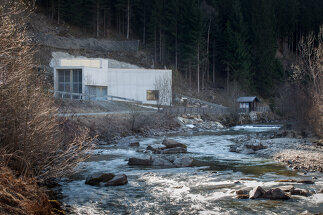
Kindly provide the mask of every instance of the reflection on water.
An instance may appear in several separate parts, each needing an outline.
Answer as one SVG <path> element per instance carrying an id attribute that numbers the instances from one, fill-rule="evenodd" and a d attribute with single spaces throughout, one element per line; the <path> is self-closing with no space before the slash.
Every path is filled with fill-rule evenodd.
<path id="1" fill-rule="evenodd" d="M 94 156 L 86 162 L 80 164 L 80 173 L 62 182 L 63 187 L 64 203 L 71 205 L 75 210 L 77 214 L 282 214 L 296 214 L 308 210 L 314 212 L 323 211 L 323 194 L 316 194 L 310 197 L 294 197 L 289 201 L 253 200 L 240 200 L 235 198 L 235 190 L 247 187 L 254 187 L 259 185 L 267 188 L 284 185 L 273 181 L 278 179 L 293 178 L 300 178 L 304 177 L 296 172 L 289 170 L 273 161 L 260 158 L 253 155 L 240 154 L 229 152 L 229 147 L 232 143 L 230 138 L 252 132 L 265 132 L 279 127 L 242 126 L 219 132 L 202 132 L 191 135 L 177 135 L 170 138 L 188 145 L 188 156 L 194 157 L 198 161 L 195 167 L 185 168 L 156 168 L 127 166 L 128 157 L 145 157 L 150 156 L 142 152 L 149 145 L 159 144 L 164 137 L 138 139 L 140 143 L 140 148 L 130 148 L 126 146 L 103 146 L 93 152 Z M 84 184 L 86 177 L 108 172 L 117 173 L 125 173 L 128 177 L 129 183 L 123 186 L 115 187 L 93 187 Z M 323 182 L 320 182 L 321 175 L 317 174 L 318 182 L 314 185 L 307 185 L 295 184 L 294 186 L 312 190 L 316 190 L 323 186 Z M 240 181 L 240 183 L 236 183 L 240 179 L 249 179 Z"/>

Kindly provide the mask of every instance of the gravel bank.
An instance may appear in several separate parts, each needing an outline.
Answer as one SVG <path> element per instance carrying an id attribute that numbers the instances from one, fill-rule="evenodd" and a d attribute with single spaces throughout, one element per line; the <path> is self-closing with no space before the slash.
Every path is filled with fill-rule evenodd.
<path id="1" fill-rule="evenodd" d="M 288 165 L 289 167 L 294 169 L 298 169 L 305 172 L 310 171 L 316 171 L 323 172 L 323 146 L 318 145 L 314 138 L 301 138 L 281 137 L 277 138 L 275 134 L 260 134 L 256 135 L 252 134 L 253 135 L 249 135 L 232 139 L 235 144 L 231 146 L 230 150 L 238 153 L 255 154 L 263 157 L 270 158 Z"/>

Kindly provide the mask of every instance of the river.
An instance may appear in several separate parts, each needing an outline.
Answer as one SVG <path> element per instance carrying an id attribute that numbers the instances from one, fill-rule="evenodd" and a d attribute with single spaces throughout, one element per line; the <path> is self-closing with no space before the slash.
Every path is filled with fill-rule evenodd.
<path id="1" fill-rule="evenodd" d="M 291 200 L 285 201 L 237 199 L 234 191 L 247 187 L 263 186 L 265 189 L 279 186 L 292 184 L 296 187 L 316 191 L 323 187 L 322 174 L 314 173 L 304 174 L 288 168 L 272 160 L 261 158 L 254 155 L 229 152 L 229 148 L 233 143 L 229 140 L 235 137 L 252 133 L 273 132 L 280 126 L 248 126 L 235 127 L 219 131 L 178 134 L 171 134 L 167 137 L 188 145 L 188 155 L 205 164 L 194 167 L 176 168 L 138 167 L 128 166 L 127 161 L 130 157 L 148 157 L 143 151 L 149 145 L 155 145 L 160 143 L 164 137 L 139 138 L 132 138 L 132 141 L 140 141 L 140 147 L 129 147 L 126 143 L 129 139 L 121 140 L 120 144 L 101 146 L 93 151 L 93 157 L 79 165 L 80 172 L 69 178 L 63 179 L 61 183 L 64 204 L 71 205 L 75 214 L 84 214 L 88 215 L 97 214 L 175 214 L 297 214 L 307 210 L 314 213 L 323 211 L 323 194 L 315 194 L 309 197 L 293 196 Z M 85 178 L 103 173 L 127 174 L 129 183 L 127 185 L 115 187 L 96 187 L 85 185 Z M 279 183 L 273 181 L 281 179 L 306 179 L 316 177 L 316 183 L 308 185 L 291 183 Z"/>

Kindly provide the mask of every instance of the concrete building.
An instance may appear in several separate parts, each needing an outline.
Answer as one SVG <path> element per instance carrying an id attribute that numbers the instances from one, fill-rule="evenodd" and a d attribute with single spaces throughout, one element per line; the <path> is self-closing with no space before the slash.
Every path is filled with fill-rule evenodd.
<path id="1" fill-rule="evenodd" d="M 116 68 L 113 66 L 109 66 L 109 60 L 105 59 L 71 58 L 60 58 L 54 66 L 54 86 L 55 96 L 65 98 L 89 100 L 107 100 L 111 99 L 122 100 L 133 100 L 148 104 L 171 105 L 172 91 L 171 87 L 172 83 L 172 70 L 164 70 L 144 69 L 138 68 L 134 69 Z"/>

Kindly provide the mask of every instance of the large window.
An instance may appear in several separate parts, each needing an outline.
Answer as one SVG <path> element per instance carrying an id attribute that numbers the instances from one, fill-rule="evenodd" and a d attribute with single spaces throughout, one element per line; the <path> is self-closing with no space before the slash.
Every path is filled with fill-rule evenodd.
<path id="1" fill-rule="evenodd" d="M 82 94 L 82 70 L 80 69 L 74 69 L 70 70 L 64 69 L 60 69 L 62 70 L 57 70 L 58 74 L 58 86 L 59 96 L 66 98 L 81 99 L 81 95 L 69 94 L 72 93 Z M 60 93 L 63 92 L 65 93 Z"/>
<path id="2" fill-rule="evenodd" d="M 159 97 L 159 91 L 157 90 L 147 90 L 147 94 L 146 98 L 147 96 L 147 101 L 157 101 Z"/>
<path id="3" fill-rule="evenodd" d="M 72 70 L 73 82 L 73 88 L 72 92 L 75 93 L 82 94 L 82 70 L 78 69 L 76 70 Z M 81 96 L 79 95 L 74 95 L 73 93 L 73 98 L 76 99 L 81 99 Z"/>
<path id="4" fill-rule="evenodd" d="M 90 95 L 90 99 L 93 100 L 107 100 L 107 87 L 105 86 L 88 86 L 89 93 Z"/>

